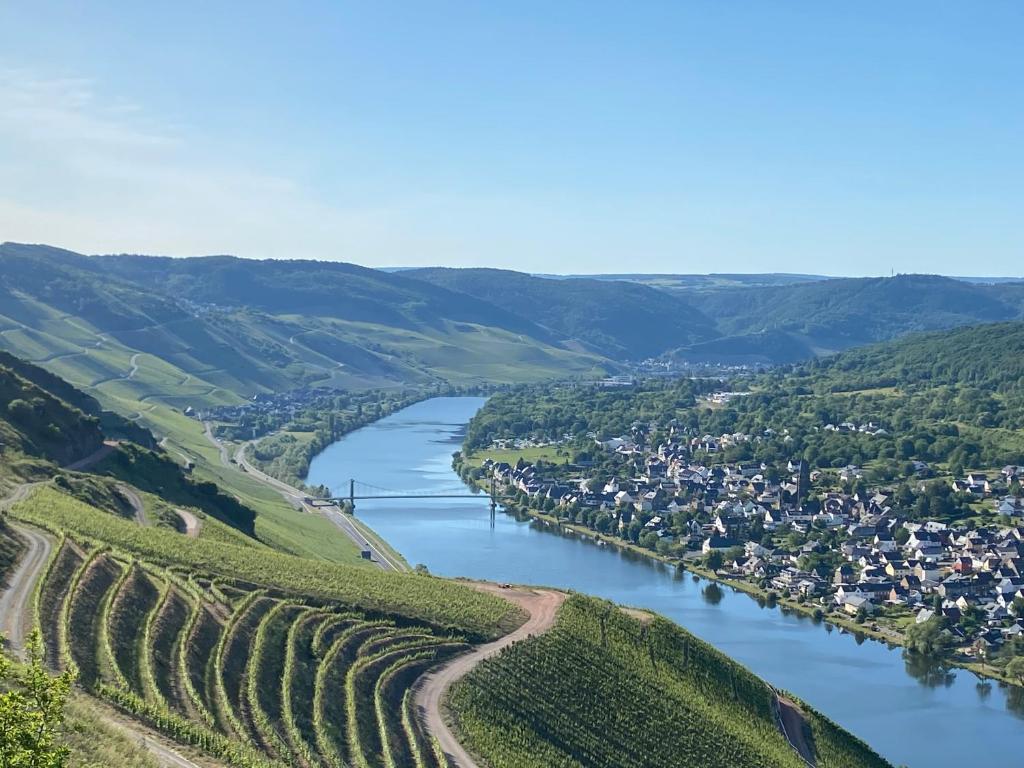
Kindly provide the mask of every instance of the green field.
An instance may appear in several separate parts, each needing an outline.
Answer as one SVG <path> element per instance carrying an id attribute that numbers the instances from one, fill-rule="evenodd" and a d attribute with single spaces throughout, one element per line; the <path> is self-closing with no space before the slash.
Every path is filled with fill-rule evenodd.
<path id="1" fill-rule="evenodd" d="M 540 447 L 531 447 L 502 449 L 494 448 L 477 450 L 465 457 L 467 462 L 472 465 L 478 466 L 489 459 L 497 463 L 504 462 L 514 465 L 520 459 L 532 463 L 542 460 L 561 464 L 568 457 L 559 454 L 560 448 L 556 446 L 542 446 Z"/>

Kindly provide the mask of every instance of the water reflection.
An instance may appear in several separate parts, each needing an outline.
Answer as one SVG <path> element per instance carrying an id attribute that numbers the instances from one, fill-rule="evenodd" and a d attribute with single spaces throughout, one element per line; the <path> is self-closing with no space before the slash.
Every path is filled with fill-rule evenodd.
<path id="1" fill-rule="evenodd" d="M 1024 719 L 1024 687 L 1002 684 L 1001 682 L 1000 688 L 1006 690 L 1006 702 L 1007 710 L 1020 718 Z"/>
<path id="2" fill-rule="evenodd" d="M 903 651 L 903 657 L 907 673 L 926 688 L 951 687 L 956 679 L 956 672 L 940 659 L 926 655 Z"/>
<path id="3" fill-rule="evenodd" d="M 709 582 L 702 590 L 702 596 L 705 602 L 710 605 L 718 605 L 722 600 L 724 596 L 724 593 L 720 586 L 715 582 Z"/>

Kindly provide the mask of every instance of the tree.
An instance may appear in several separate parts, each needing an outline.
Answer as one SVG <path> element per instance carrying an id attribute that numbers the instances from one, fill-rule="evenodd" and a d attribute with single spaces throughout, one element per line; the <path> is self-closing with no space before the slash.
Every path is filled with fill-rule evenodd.
<path id="1" fill-rule="evenodd" d="M 64 707 L 75 677 L 75 671 L 69 670 L 56 677 L 51 677 L 43 665 L 43 649 L 40 634 L 36 630 L 30 637 L 28 645 L 28 664 L 23 668 L 19 668 L 6 658 L 0 655 L 0 768 L 63 768 L 67 762 L 70 750 L 60 742 L 60 732 L 64 718 Z"/>
<path id="2" fill-rule="evenodd" d="M 1009 661 L 1006 667 L 1006 673 L 1010 676 L 1017 679 L 1020 685 L 1024 685 L 1024 656 L 1019 656 Z"/>
<path id="3" fill-rule="evenodd" d="M 640 535 L 639 542 L 640 546 L 649 549 L 655 549 L 659 540 L 658 535 L 651 530 Z"/>
<path id="4" fill-rule="evenodd" d="M 1011 609 L 1015 616 L 1020 617 L 1024 617 L 1024 597 L 1017 596 L 1012 600 Z"/>
<path id="5" fill-rule="evenodd" d="M 905 634 L 906 647 L 909 652 L 929 656 L 937 656 L 943 654 L 950 646 L 950 638 L 945 631 L 945 620 L 936 615 L 924 622 L 909 627 Z"/>
<path id="6" fill-rule="evenodd" d="M 711 550 L 707 556 L 705 564 L 711 571 L 716 572 L 724 565 L 724 558 L 723 553 L 719 550 Z"/>

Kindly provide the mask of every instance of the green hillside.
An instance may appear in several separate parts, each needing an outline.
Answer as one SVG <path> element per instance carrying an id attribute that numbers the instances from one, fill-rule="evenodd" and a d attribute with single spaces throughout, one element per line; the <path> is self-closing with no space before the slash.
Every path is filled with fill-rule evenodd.
<path id="1" fill-rule="evenodd" d="M 15 454 L 62 463 L 68 463 L 89 455 L 102 445 L 103 435 L 97 416 L 86 413 L 22 376 L 8 365 L 9 358 L 3 355 L 0 359 L 0 454 Z M 18 365 L 19 370 L 26 371 L 25 367 Z"/>
<path id="2" fill-rule="evenodd" d="M 740 288 L 687 295 L 694 306 L 715 320 L 719 331 L 727 336 L 777 330 L 792 335 L 818 353 L 841 350 L 857 345 L 894 338 L 908 333 L 1021 318 L 1024 284 L 985 285 L 932 275 L 900 275 L 892 278 L 837 279 L 755 288 Z"/>
<path id="3" fill-rule="evenodd" d="M 816 383 L 834 390 L 871 388 L 897 386 L 903 388 L 948 385 L 966 385 L 1001 393 L 1020 388 L 1024 379 L 1024 322 L 1007 322 L 966 327 L 941 332 L 923 333 L 879 344 L 859 348 L 803 366 L 797 370 L 812 376 Z"/>
<path id="4" fill-rule="evenodd" d="M 683 363 L 758 364 L 787 363 L 909 333 L 1024 317 L 1024 283 L 986 284 L 928 275 L 826 280 L 796 275 L 538 277 L 507 270 L 430 268 L 388 272 L 345 263 L 290 260 L 254 261 L 225 256 L 179 259 L 126 255 L 89 257 L 45 245 L 0 244 L 0 346 L 45 367 L 98 397 L 106 405 L 129 416 L 156 403 L 178 407 L 232 404 L 253 395 L 310 386 L 362 389 L 438 383 L 518 383 L 571 376 L 603 376 L 621 362 L 668 355 Z"/>
<path id="5" fill-rule="evenodd" d="M 130 420 L 101 409 L 97 401 L 45 370 L 0 351 L 0 494 L 22 482 L 56 479 L 62 489 L 116 513 L 126 511 L 125 498 L 119 487 L 130 486 L 140 498 L 157 500 L 163 508 L 153 513 L 154 521 L 176 522 L 180 519 L 172 508 L 184 508 L 201 520 L 201 537 L 236 539 L 240 536 L 291 553 L 315 556 L 334 561 L 359 562 L 354 545 L 323 517 L 298 514 L 279 494 L 236 469 L 219 464 L 219 451 L 205 439 L 200 424 L 165 408 L 148 414 L 176 436 L 166 450 L 158 445 L 150 432 Z M 85 474 L 60 468 L 94 457 Z M 188 456 L 192 471 L 182 466 L 181 457 Z"/>
<path id="6" fill-rule="evenodd" d="M 468 746 L 494 768 L 637 768 L 678 765 L 724 768 L 802 768 L 805 764 L 777 728 L 774 691 L 761 680 L 690 634 L 662 618 L 638 619 L 627 615 L 611 604 L 577 595 L 568 599 L 554 628 L 544 635 L 513 646 L 478 667 L 452 689 L 450 702 L 456 725 Z M 805 734 L 820 768 L 883 768 L 889 764 L 852 736 L 839 730 L 808 708 L 804 708 Z"/>
<path id="7" fill-rule="evenodd" d="M 0 344 L 24 358 L 43 365 L 77 385 L 107 396 L 184 406 L 232 403 L 258 392 L 275 392 L 310 385 L 360 389 L 432 382 L 439 378 L 463 381 L 521 381 L 565 372 L 586 374 L 602 361 L 558 346 L 545 329 L 488 303 L 395 275 L 341 263 L 249 261 L 227 257 L 184 259 L 122 256 L 88 257 L 51 247 L 7 243 L 0 246 Z"/>
<path id="8" fill-rule="evenodd" d="M 637 360 L 658 355 L 674 347 L 717 337 L 713 322 L 684 300 L 657 289 L 635 283 L 582 278 L 562 279 L 542 278 L 508 270 L 431 268 L 412 270 L 402 273 L 418 280 L 482 298 L 520 316 L 531 318 L 557 336 L 614 358 Z"/>
<path id="9" fill-rule="evenodd" d="M 46 489 L 14 507 L 13 515 L 62 535 L 37 591 L 35 610 L 50 665 L 59 669 L 75 664 L 81 688 L 180 743 L 191 745 L 227 764 L 240 767 L 337 765 L 441 767 L 407 708 L 409 687 L 426 668 L 465 648 L 468 642 L 495 635 L 511 617 L 508 603 L 452 582 L 421 576 L 389 576 L 362 568 L 325 569 L 309 561 L 197 540 L 190 549 L 171 543 L 176 534 L 141 528 Z"/>

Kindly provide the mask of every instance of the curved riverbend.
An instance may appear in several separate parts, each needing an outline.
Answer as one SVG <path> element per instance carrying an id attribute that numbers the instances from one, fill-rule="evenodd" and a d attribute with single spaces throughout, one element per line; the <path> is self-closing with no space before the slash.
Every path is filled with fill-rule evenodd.
<path id="1" fill-rule="evenodd" d="M 490 525 L 487 499 L 360 502 L 356 512 L 412 563 L 423 563 L 436 574 L 502 582 L 528 583 L 573 589 L 662 613 L 727 653 L 779 688 L 790 690 L 857 735 L 895 763 L 916 767 L 972 765 L 982 761 L 1005 766 L 1024 765 L 1020 744 L 1024 738 L 1024 690 L 980 682 L 972 673 L 960 669 L 942 673 L 927 669 L 909 669 L 900 651 L 870 640 L 862 641 L 804 617 L 761 606 L 749 596 L 682 573 L 649 559 L 558 532 L 556 528 L 499 514 L 493 530 Z M 416 404 L 351 434 L 326 449 L 311 463 L 309 483 L 328 485 L 334 493 L 346 494 L 350 477 L 386 488 L 412 490 L 458 491 L 464 487 L 450 468 L 451 453 L 459 448 L 466 423 L 484 402 L 482 398 L 438 398 Z"/>

